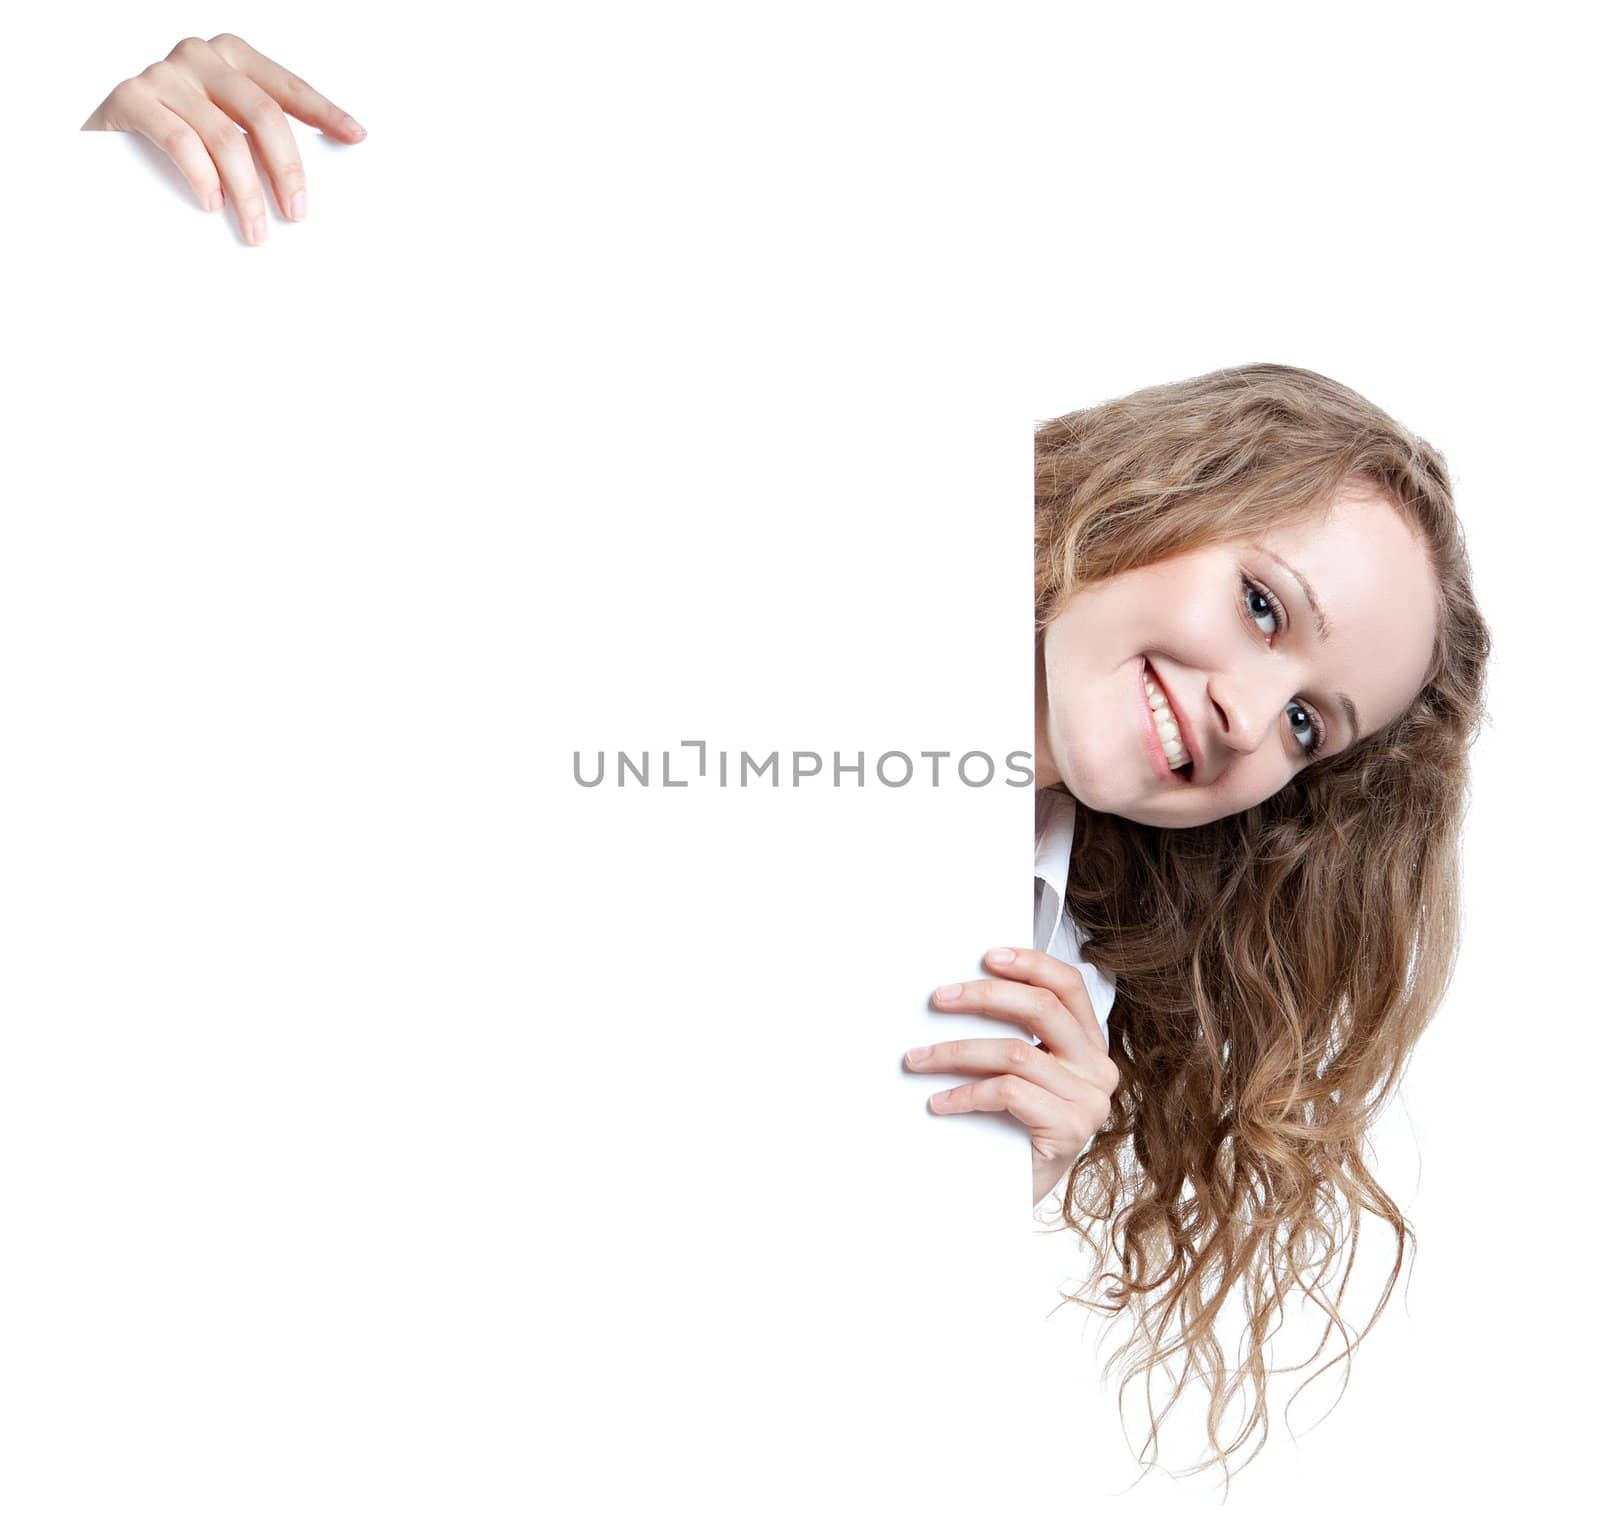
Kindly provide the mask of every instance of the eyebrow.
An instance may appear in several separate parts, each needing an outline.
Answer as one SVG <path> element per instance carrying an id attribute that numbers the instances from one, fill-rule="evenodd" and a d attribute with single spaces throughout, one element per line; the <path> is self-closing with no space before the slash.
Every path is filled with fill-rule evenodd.
<path id="1" fill-rule="evenodd" d="M 1326 642 L 1331 634 L 1331 626 L 1310 584 L 1300 572 L 1271 550 L 1257 543 L 1249 543 L 1250 548 L 1270 558 L 1289 573 L 1298 583 L 1313 614 L 1319 641 Z M 1334 693 L 1350 727 L 1352 743 L 1362 735 L 1356 706 L 1345 692 L 1339 691 Z"/>

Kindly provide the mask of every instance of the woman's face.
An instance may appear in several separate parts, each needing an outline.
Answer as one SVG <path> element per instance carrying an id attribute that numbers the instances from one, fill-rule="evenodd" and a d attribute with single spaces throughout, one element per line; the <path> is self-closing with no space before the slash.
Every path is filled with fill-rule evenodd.
<path id="1" fill-rule="evenodd" d="M 1098 810 L 1157 827 L 1189 827 L 1220 819 L 1267 800 L 1313 759 L 1334 755 L 1398 718 L 1425 681 L 1434 640 L 1436 587 L 1424 548 L 1388 501 L 1354 484 L 1339 495 L 1326 518 L 1277 529 L 1250 544 L 1229 541 L 1179 555 L 1079 589 L 1042 633 L 1036 669 L 1036 784 L 1062 782 L 1075 798 Z"/>

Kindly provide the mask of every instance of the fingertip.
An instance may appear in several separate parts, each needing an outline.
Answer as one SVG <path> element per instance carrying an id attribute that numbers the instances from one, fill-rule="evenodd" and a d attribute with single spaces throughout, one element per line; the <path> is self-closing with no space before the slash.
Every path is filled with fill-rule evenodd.
<path id="1" fill-rule="evenodd" d="M 204 206 L 208 212 L 216 212 L 221 210 L 224 204 L 224 196 L 220 187 L 211 191 L 205 200 Z"/>

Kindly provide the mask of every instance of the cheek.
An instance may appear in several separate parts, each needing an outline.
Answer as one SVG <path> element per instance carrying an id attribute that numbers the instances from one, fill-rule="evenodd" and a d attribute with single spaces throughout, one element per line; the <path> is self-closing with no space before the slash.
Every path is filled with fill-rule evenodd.
<path id="1" fill-rule="evenodd" d="M 1263 803 L 1280 790 L 1292 779 L 1294 771 L 1290 764 L 1281 757 L 1281 751 L 1268 752 L 1277 748 L 1275 740 L 1249 759 L 1240 761 L 1237 766 L 1238 778 L 1231 786 L 1231 793 L 1235 799 L 1234 811 L 1243 811 Z"/>
<path id="2" fill-rule="evenodd" d="M 1155 644 L 1173 650 L 1175 656 L 1198 667 L 1213 661 L 1234 632 L 1239 630 L 1238 620 L 1229 602 L 1230 574 L 1213 569 L 1200 576 L 1162 579 L 1148 590 L 1143 601 L 1146 623 Z"/>

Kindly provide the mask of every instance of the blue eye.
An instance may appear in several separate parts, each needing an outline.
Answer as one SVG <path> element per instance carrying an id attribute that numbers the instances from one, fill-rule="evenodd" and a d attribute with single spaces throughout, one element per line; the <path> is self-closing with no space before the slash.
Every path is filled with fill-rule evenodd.
<path id="1" fill-rule="evenodd" d="M 1315 757 L 1319 753 L 1323 743 L 1322 729 L 1319 723 L 1299 701 L 1291 701 L 1284 709 L 1290 720 L 1291 729 L 1308 758 Z M 1308 736 L 1303 739 L 1300 735 L 1303 730 Z"/>
<path id="2" fill-rule="evenodd" d="M 1243 582 L 1246 609 L 1252 620 L 1258 623 L 1264 617 L 1272 623 L 1270 628 L 1261 628 L 1265 635 L 1275 636 L 1281 623 L 1277 602 L 1267 591 L 1246 578 Z"/>

